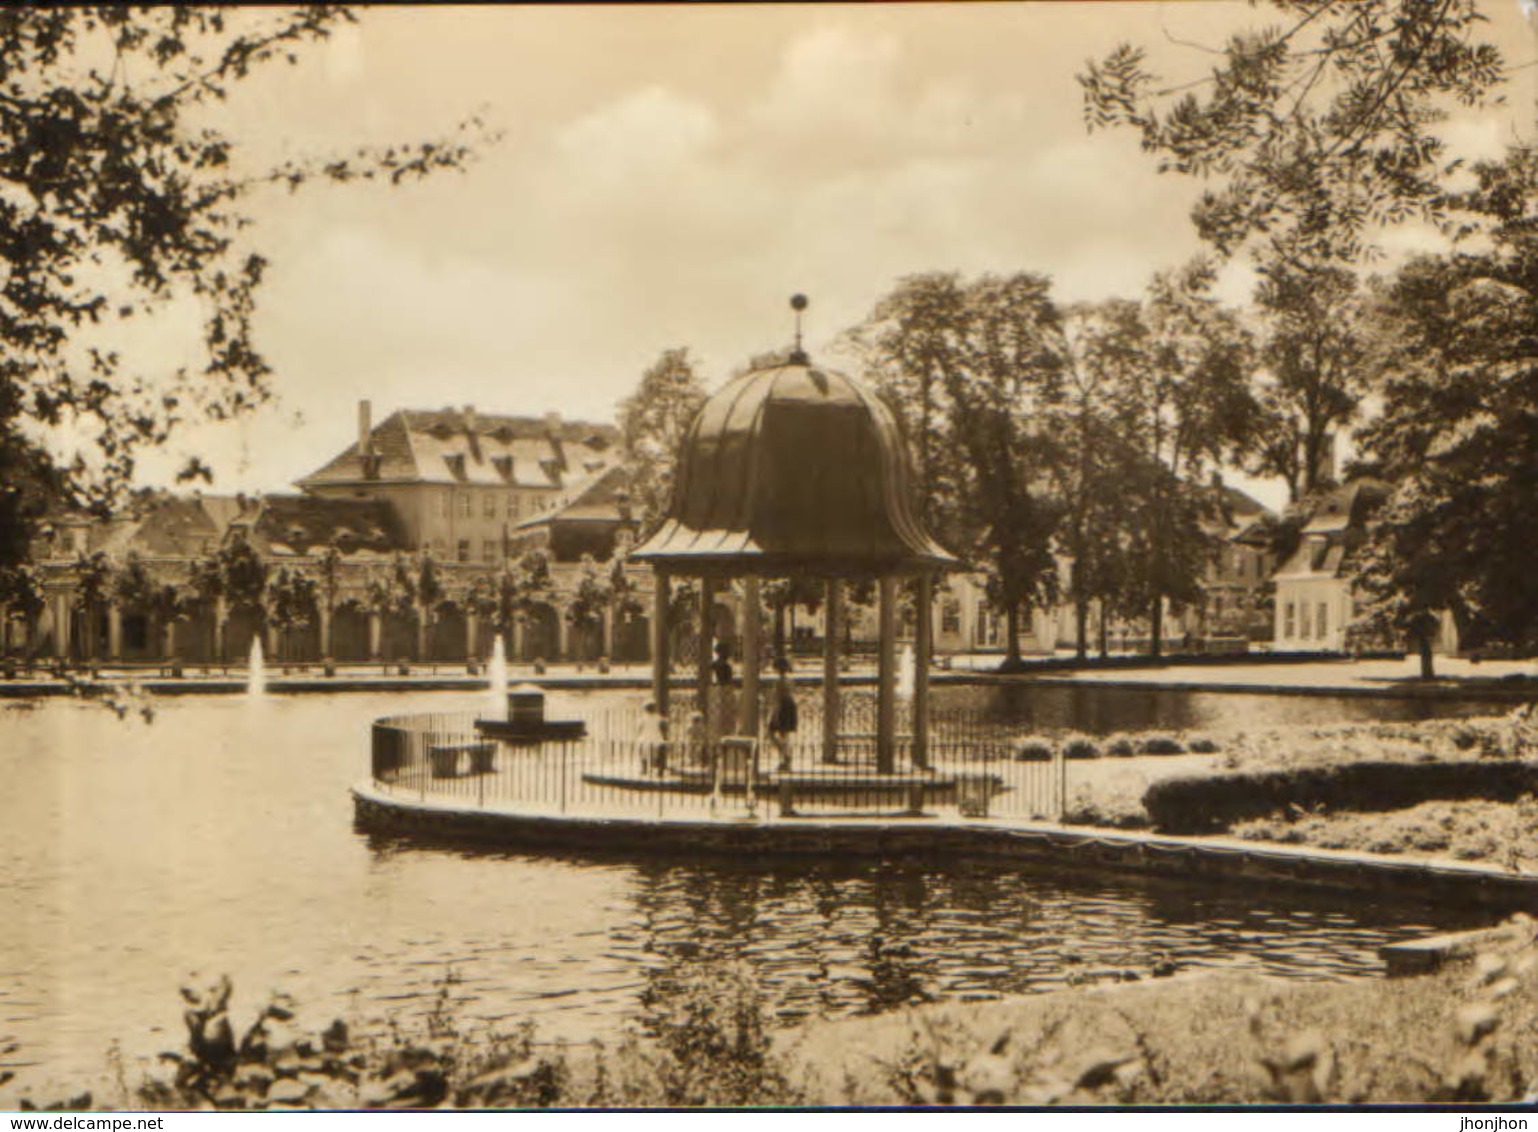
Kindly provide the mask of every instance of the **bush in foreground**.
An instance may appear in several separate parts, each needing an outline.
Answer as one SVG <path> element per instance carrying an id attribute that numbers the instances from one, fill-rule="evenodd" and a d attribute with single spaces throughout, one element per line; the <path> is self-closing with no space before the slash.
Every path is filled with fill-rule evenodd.
<path id="1" fill-rule="evenodd" d="M 195 1111 L 215 1110 L 638 1107 L 793 1105 L 803 1101 L 774 1050 L 766 1001 L 744 969 L 701 961 L 659 981 L 645 997 L 655 1024 L 651 1035 L 627 1037 L 612 1048 L 601 1043 L 578 1047 L 538 1043 L 532 1022 L 504 1031 L 464 1025 L 453 1007 L 446 982 L 423 1027 L 408 1029 L 393 1023 L 360 1034 L 339 1019 L 315 1034 L 298 1028 L 294 1003 L 277 995 L 241 1029 L 230 1015 L 231 983 L 226 976 L 209 988 L 184 988 L 186 1045 L 161 1057 L 174 1067 L 168 1076 L 151 1074 L 134 1087 L 120 1082 L 121 1095 L 105 1107 Z M 49 1111 L 97 1108 L 91 1092 L 43 1106 Z M 23 1098 L 24 1111 L 37 1107 Z"/>
<path id="2" fill-rule="evenodd" d="M 1358 980 L 1343 984 L 1280 983 L 1250 975 L 1217 973 L 1060 992 L 980 1005 L 943 1004 L 900 1016 L 828 1023 L 808 1036 L 796 1055 L 844 1091 L 825 1103 L 872 1105 L 1169 1105 L 1531 1102 L 1538 1079 L 1538 1046 L 1529 1039 L 1538 1023 L 1538 964 L 1532 919 L 1519 916 L 1473 961 L 1421 978 Z"/>

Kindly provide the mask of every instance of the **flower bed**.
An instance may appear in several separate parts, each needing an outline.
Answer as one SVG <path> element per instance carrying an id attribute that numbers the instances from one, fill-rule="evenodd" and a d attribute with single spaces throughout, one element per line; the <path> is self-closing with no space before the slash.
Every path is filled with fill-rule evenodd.
<path id="1" fill-rule="evenodd" d="M 1530 794 L 1512 803 L 1473 801 L 1435 801 L 1388 813 L 1314 813 L 1270 817 L 1239 823 L 1230 832 L 1245 839 L 1394 855 L 1417 854 L 1497 864 L 1519 871 L 1538 872 L 1538 802 Z"/>

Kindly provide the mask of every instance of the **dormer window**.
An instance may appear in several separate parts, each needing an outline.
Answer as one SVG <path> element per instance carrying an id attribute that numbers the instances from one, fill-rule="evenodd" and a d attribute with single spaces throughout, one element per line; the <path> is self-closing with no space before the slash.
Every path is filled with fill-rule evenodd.
<path id="1" fill-rule="evenodd" d="M 451 453 L 444 456 L 445 462 L 451 475 L 458 480 L 466 479 L 465 458 L 464 453 Z"/>
<path id="2" fill-rule="evenodd" d="M 513 474 L 513 461 L 511 455 L 493 456 L 491 462 L 498 475 L 506 482 L 512 482 Z"/>

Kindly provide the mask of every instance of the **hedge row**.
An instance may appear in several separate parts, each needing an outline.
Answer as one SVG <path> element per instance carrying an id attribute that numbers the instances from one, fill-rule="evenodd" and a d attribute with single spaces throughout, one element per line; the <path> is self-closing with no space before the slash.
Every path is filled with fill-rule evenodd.
<path id="1" fill-rule="evenodd" d="M 1089 736 L 1069 734 L 1058 741 L 1044 737 L 1029 737 L 1020 742 L 1015 751 L 1015 760 L 1023 762 L 1049 762 L 1059 749 L 1068 760 L 1108 758 L 1129 758 L 1141 755 L 1175 755 L 1189 753 L 1209 754 L 1219 751 L 1218 744 L 1211 738 L 1199 735 L 1188 738 L 1161 733 L 1115 734 L 1099 740 Z"/>
<path id="2" fill-rule="evenodd" d="M 1538 764 L 1514 761 L 1405 762 L 1367 761 L 1338 765 L 1222 775 L 1172 777 L 1151 784 L 1142 801 L 1155 828 L 1168 833 L 1204 833 L 1220 831 L 1239 821 L 1262 817 L 1294 807 L 1305 810 L 1321 806 L 1333 810 L 1376 812 L 1403 809 L 1428 801 L 1474 799 L 1507 802 L 1538 791 Z"/>

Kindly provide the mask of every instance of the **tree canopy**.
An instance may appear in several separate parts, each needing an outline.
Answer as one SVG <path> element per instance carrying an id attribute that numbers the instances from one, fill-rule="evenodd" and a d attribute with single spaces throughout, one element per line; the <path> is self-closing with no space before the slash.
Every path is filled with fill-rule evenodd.
<path id="1" fill-rule="evenodd" d="M 222 419 L 248 410 L 270 396 L 272 376 L 253 332 L 257 295 L 268 266 L 254 239 L 250 194 L 265 184 L 295 189 L 309 181 L 402 180 L 464 165 L 480 125 L 469 121 L 451 138 L 254 166 L 240 143 L 220 122 L 220 106 L 238 84 L 260 71 L 293 62 L 353 15 L 340 6 L 229 9 L 168 7 L 76 6 L 16 7 L 0 14 L 0 467 L 46 462 L 37 443 L 58 427 L 89 440 L 72 455 L 61 489 L 103 507 L 131 481 L 138 451 L 165 441 L 179 424 L 197 418 Z M 180 301 L 193 301 L 201 312 L 201 361 L 170 374 L 141 373 L 117 345 L 121 330 Z M 195 461 L 184 474 L 207 477 L 207 467 Z"/>
<path id="2" fill-rule="evenodd" d="M 707 395 L 685 348 L 666 349 L 655 363 L 645 371 L 636 390 L 619 405 L 619 423 L 629 471 L 634 513 L 643 536 L 653 530 L 664 516 L 671 497 L 673 475 L 689 428 Z"/>
<path id="3" fill-rule="evenodd" d="M 984 570 L 990 599 L 1008 618 L 1006 663 L 1018 662 L 1020 608 L 1044 604 L 1055 595 L 1056 577 L 1051 537 L 1058 520 L 1058 501 L 1046 483 L 1047 438 L 1039 433 L 1049 404 L 1059 395 L 1063 360 L 1057 347 L 1062 315 L 1050 296 L 1050 281 L 1041 274 L 1023 272 L 1008 276 L 984 276 L 967 283 L 950 273 L 909 276 L 879 303 L 870 321 L 853 335 L 867 350 L 867 363 L 895 406 L 917 451 L 918 476 L 925 513 L 948 544 Z"/>
<path id="4" fill-rule="evenodd" d="M 1484 18 L 1474 0 L 1268 0 L 1279 21 L 1235 34 L 1218 50 L 1211 71 L 1193 82 L 1167 87 L 1151 69 L 1146 50 L 1124 43 L 1080 74 L 1090 128 L 1130 126 L 1164 171 L 1196 176 L 1208 182 L 1192 214 L 1198 233 L 1224 256 L 1247 246 L 1263 267 L 1299 271 L 1357 261 L 1372 247 L 1375 228 L 1416 216 L 1436 219 L 1444 215 L 1443 179 L 1456 162 L 1434 129 L 1451 104 L 1479 105 L 1505 77 L 1498 48 L 1478 38 Z"/>
<path id="5" fill-rule="evenodd" d="M 1538 589 L 1532 585 L 1533 510 L 1538 494 L 1538 248 L 1538 152 L 1529 146 L 1513 149 L 1505 161 L 1477 166 L 1475 187 L 1454 200 L 1463 215 L 1464 251 L 1413 261 L 1396 274 L 1375 314 L 1383 328 L 1375 363 L 1384 375 L 1384 412 L 1361 433 L 1366 460 L 1391 488 L 1364 561 L 1363 586 L 1374 599 L 1368 614 L 1402 630 L 1423 631 L 1432 611 L 1452 610 L 1468 642 L 1497 641 L 1530 651 L 1538 647 Z"/>

